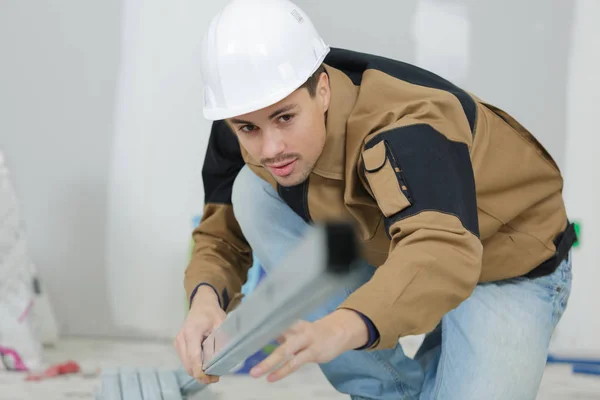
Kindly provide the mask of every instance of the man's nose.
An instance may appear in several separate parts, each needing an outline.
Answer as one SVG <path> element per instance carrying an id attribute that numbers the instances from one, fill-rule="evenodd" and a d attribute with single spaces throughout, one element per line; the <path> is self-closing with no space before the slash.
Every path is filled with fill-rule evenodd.
<path id="1" fill-rule="evenodd" d="M 263 133 L 263 140 L 262 157 L 271 159 L 276 157 L 281 154 L 285 151 L 285 144 L 281 133 L 276 130 L 270 130 Z"/>

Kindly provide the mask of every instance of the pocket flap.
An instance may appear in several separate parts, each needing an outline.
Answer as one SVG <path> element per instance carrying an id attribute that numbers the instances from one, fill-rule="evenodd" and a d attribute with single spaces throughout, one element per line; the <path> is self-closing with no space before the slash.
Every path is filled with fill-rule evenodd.
<path id="1" fill-rule="evenodd" d="M 375 172 L 383 167 L 386 161 L 386 147 L 384 141 L 381 141 L 371 148 L 364 151 L 362 157 L 363 155 L 363 160 L 366 171 L 371 172 Z"/>
<path id="2" fill-rule="evenodd" d="M 391 217 L 413 204 L 408 196 L 408 189 L 405 184 L 401 171 L 394 158 L 389 158 L 385 141 L 381 141 L 373 147 L 364 151 L 362 155 L 363 159 L 366 179 L 371 193 L 385 217 Z"/>

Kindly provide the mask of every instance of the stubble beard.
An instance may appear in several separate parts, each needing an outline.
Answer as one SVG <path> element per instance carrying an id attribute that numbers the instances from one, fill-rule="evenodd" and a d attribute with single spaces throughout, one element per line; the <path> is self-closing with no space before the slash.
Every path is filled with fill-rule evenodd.
<path id="1" fill-rule="evenodd" d="M 308 179 L 314 168 L 314 164 L 302 170 L 298 177 L 291 180 L 291 177 L 287 178 L 284 178 L 284 181 L 279 180 L 282 178 L 275 177 L 276 181 L 283 187 L 291 187 L 299 185 L 306 181 Z M 291 174 L 294 175 L 296 174 Z"/>

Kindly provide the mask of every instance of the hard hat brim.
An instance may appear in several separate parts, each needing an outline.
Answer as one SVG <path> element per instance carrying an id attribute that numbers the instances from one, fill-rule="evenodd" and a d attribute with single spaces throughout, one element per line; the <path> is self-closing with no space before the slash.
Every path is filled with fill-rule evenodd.
<path id="1" fill-rule="evenodd" d="M 247 104 L 241 107 L 233 108 L 229 107 L 225 108 L 209 107 L 211 108 L 203 107 L 203 114 L 206 119 L 213 121 L 226 119 L 235 117 L 257 111 L 275 104 L 284 99 L 303 85 L 306 81 L 319 67 L 324 61 L 327 55 L 330 51 L 330 47 L 326 45 L 325 50 L 317 60 L 310 73 L 305 79 L 300 80 L 290 83 L 289 87 L 285 89 L 274 93 L 269 96 L 251 104 Z"/>

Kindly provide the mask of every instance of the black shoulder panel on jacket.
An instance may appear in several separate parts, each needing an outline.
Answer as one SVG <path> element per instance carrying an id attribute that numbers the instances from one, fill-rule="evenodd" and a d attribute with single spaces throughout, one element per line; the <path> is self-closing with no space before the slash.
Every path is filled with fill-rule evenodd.
<path id="1" fill-rule="evenodd" d="M 365 145 L 367 150 L 384 140 L 390 151 L 388 158 L 397 172 L 397 176 L 406 189 L 412 204 L 398 213 L 384 220 L 388 230 L 393 223 L 424 211 L 435 211 L 455 215 L 466 229 L 478 237 L 479 230 L 475 183 L 468 147 L 463 143 L 451 141 L 428 124 L 420 124 L 398 128 L 379 134 Z"/>
<path id="2" fill-rule="evenodd" d="M 203 181 L 205 196 L 205 203 L 212 203 L 231 204 L 232 189 L 234 181 L 240 171 L 245 165 L 237 138 L 225 121 L 222 120 L 213 122 L 203 167 L 202 172 Z"/>
<path id="3" fill-rule="evenodd" d="M 355 85 L 360 85 L 364 71 L 370 69 L 374 69 L 406 82 L 416 85 L 448 91 L 456 97 L 461 104 L 471 130 L 471 134 L 474 134 L 477 108 L 475 102 L 469 94 L 452 83 L 441 77 L 431 72 L 407 63 L 383 57 L 337 48 L 332 48 L 324 61 L 327 64 L 342 71 L 352 80 Z"/>

